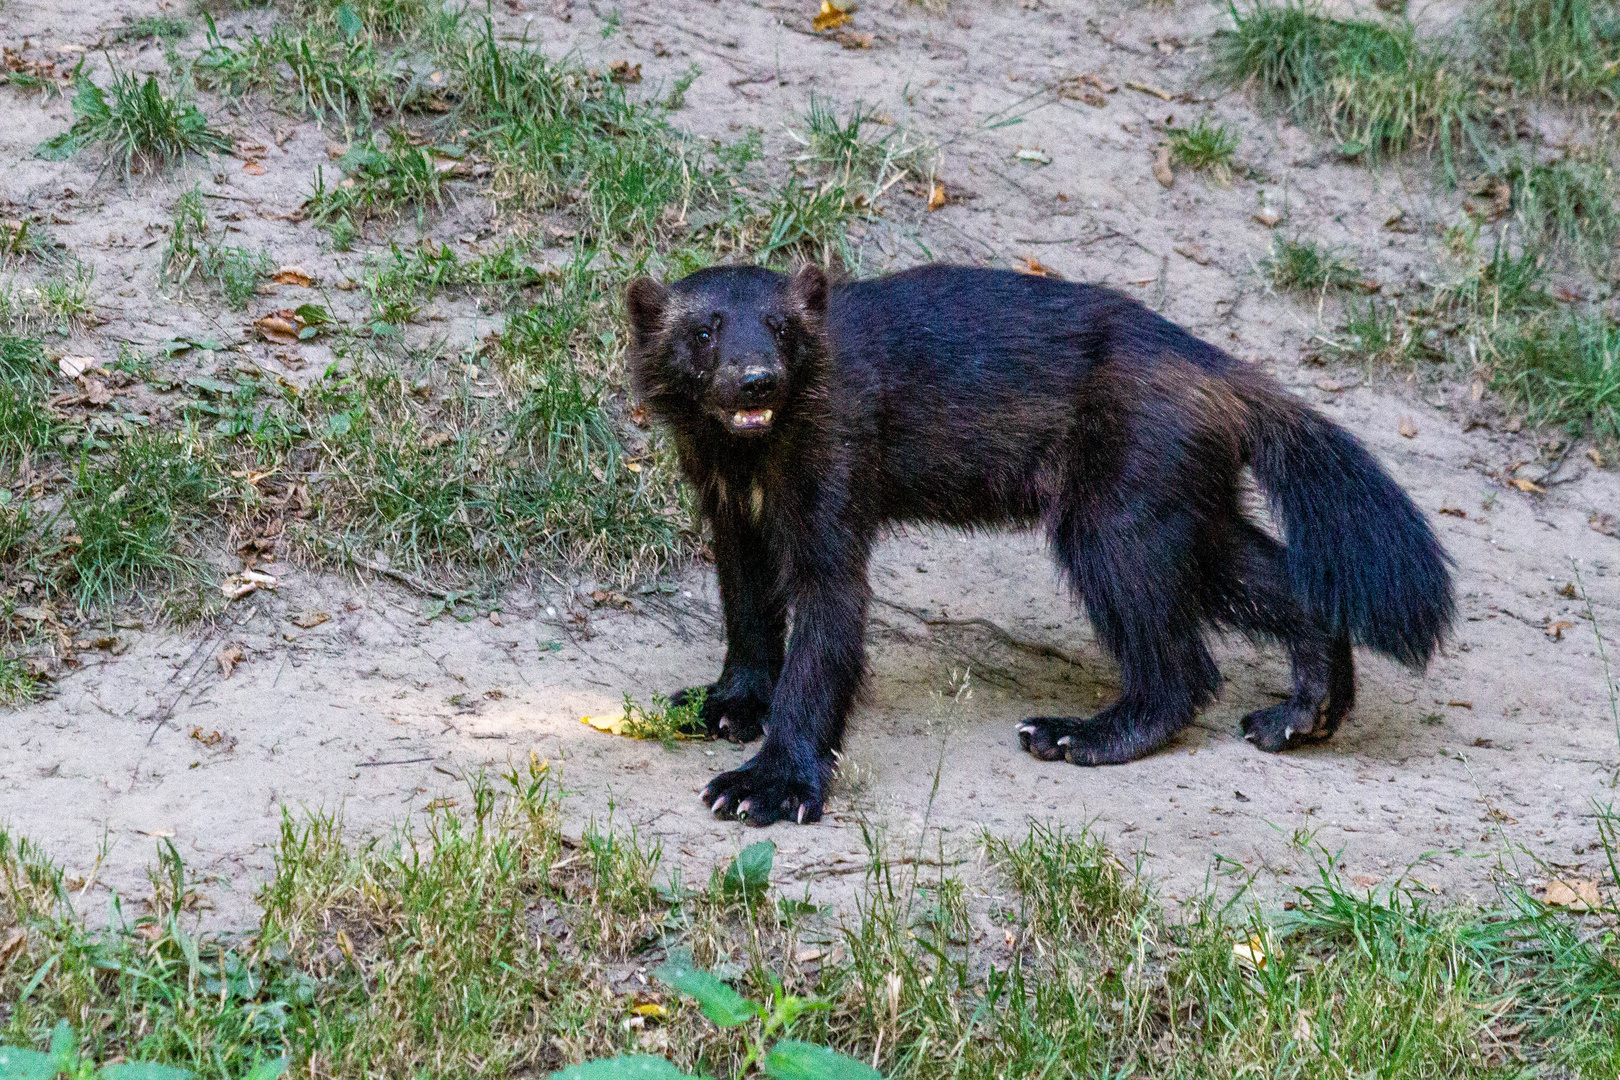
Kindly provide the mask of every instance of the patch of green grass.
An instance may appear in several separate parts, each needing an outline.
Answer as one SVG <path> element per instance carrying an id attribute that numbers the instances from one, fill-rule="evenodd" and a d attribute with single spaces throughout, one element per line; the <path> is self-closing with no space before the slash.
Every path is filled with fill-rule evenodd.
<path id="1" fill-rule="evenodd" d="M 1534 251 L 1563 256 L 1594 270 L 1603 271 L 1613 265 L 1615 245 L 1620 241 L 1620 207 L 1616 204 L 1614 168 L 1605 161 L 1564 158 L 1548 164 L 1532 165 L 1518 159 L 1511 161 L 1504 176 L 1512 186 L 1515 215 L 1522 226 L 1526 245 Z"/>
<path id="2" fill-rule="evenodd" d="M 21 659 L 9 657 L 0 652 L 0 706 L 13 706 L 25 704 L 38 699 L 42 691 L 40 681 L 25 665 Z"/>
<path id="3" fill-rule="evenodd" d="M 138 17 L 127 23 L 117 31 L 117 39 L 126 41 L 154 38 L 169 42 L 181 40 L 190 34 L 190 25 L 183 19 L 166 15 L 147 15 Z"/>
<path id="4" fill-rule="evenodd" d="M 1574 313 L 1552 314 L 1523 320 L 1483 339 L 1485 363 L 1493 388 L 1526 410 L 1527 419 L 1534 424 L 1572 423 L 1609 442 L 1620 439 L 1620 328 L 1604 316 Z"/>
<path id="5" fill-rule="evenodd" d="M 1504 72 L 1531 94 L 1579 98 L 1599 96 L 1613 100 L 1620 85 L 1620 13 L 1612 3 L 1590 0 L 1490 0 L 1477 10 L 1483 49 L 1495 69 Z"/>
<path id="6" fill-rule="evenodd" d="M 1388 23 L 1330 18 L 1307 0 L 1286 0 L 1278 5 L 1259 0 L 1246 12 L 1230 7 L 1234 27 L 1217 40 L 1217 73 L 1233 85 L 1253 82 L 1263 94 L 1286 105 L 1299 120 L 1335 137 L 1346 155 L 1359 156 L 1372 163 L 1414 148 L 1439 149 L 1449 175 L 1453 174 L 1455 149 L 1473 129 L 1480 107 L 1474 87 L 1446 45 L 1419 40 L 1411 24 L 1399 19 Z"/>
<path id="7" fill-rule="evenodd" d="M 357 36 L 362 30 L 369 35 L 402 38 L 414 36 L 442 17 L 441 5 L 434 0 L 298 0 L 296 11 L 316 24 L 331 27 L 351 36 Z"/>
<path id="8" fill-rule="evenodd" d="M 145 78 L 113 68 L 106 88 L 82 77 L 71 103 L 75 119 L 68 131 L 43 143 L 39 152 L 50 159 L 63 159 L 89 146 L 101 150 L 107 165 L 119 165 L 127 178 L 137 168 L 171 165 L 190 155 L 229 150 L 230 138 L 212 126 L 195 104 L 164 91 L 154 75 Z"/>
<path id="9" fill-rule="evenodd" d="M 442 206 L 446 173 L 453 167 L 459 148 L 420 146 L 406 129 L 395 127 L 380 140 L 374 135 L 354 145 L 339 160 L 340 167 L 348 174 L 340 181 L 328 187 L 322 175 L 317 177 L 315 189 L 305 204 L 312 218 L 329 227 L 344 224 L 351 232 L 372 218 L 396 215 L 408 207 L 416 207 L 419 219 L 429 210 Z"/>
<path id="10" fill-rule="evenodd" d="M 57 424 L 44 404 L 49 381 L 40 341 L 7 334 L 0 334 L 0 466 L 11 471 L 53 442 Z M 0 486 L 0 496 L 9 497 L 10 492 Z"/>
<path id="11" fill-rule="evenodd" d="M 375 109 L 388 104 L 391 82 L 383 73 L 373 42 L 358 36 L 347 37 L 328 28 L 306 25 L 300 32 L 282 23 L 271 27 L 262 38 L 256 31 L 246 40 L 231 45 L 221 41 L 210 18 L 207 45 L 193 66 L 200 84 L 239 94 L 252 91 L 274 93 L 278 107 L 296 99 L 298 112 L 364 121 Z M 283 96 L 288 88 L 295 92 L 291 98 Z"/>
<path id="12" fill-rule="evenodd" d="M 0 332 L 26 335 L 44 333 L 68 334 L 88 321 L 94 313 L 92 287 L 95 274 L 90 266 L 74 259 L 66 266 L 59 261 L 46 276 L 31 280 L 16 278 L 0 283 Z"/>
<path id="13" fill-rule="evenodd" d="M 1396 303 L 1369 296 L 1364 302 L 1349 301 L 1346 306 L 1346 320 L 1341 329 L 1340 346 L 1347 354 L 1378 366 L 1401 367 L 1410 364 L 1424 354 L 1423 330 Z"/>
<path id="14" fill-rule="evenodd" d="M 1361 283 L 1361 276 L 1353 262 L 1343 254 L 1309 239 L 1278 237 L 1273 240 L 1272 251 L 1263 265 L 1274 286 L 1279 290 L 1321 292 L 1331 289 L 1355 287 Z"/>
<path id="15" fill-rule="evenodd" d="M 514 240 L 463 261 L 450 245 L 435 246 L 430 242 L 408 249 L 391 244 L 389 256 L 374 264 L 365 284 L 372 297 L 374 312 L 380 321 L 397 324 L 407 322 L 416 315 L 422 303 L 430 301 L 444 290 L 476 291 L 495 305 L 503 305 L 542 282 L 546 274 L 528 262 L 526 246 Z"/>
<path id="16" fill-rule="evenodd" d="M 294 1075 L 484 1077 L 543 1076 L 582 1060 L 649 1053 L 692 1075 L 737 1076 L 778 1049 L 830 1067 L 831 1059 L 799 1045 L 828 1047 L 905 1080 L 960 1080 L 965 1077 L 1371 1075 L 1484 1079 L 1516 1074 L 1608 1076 L 1620 1046 L 1620 948 L 1597 916 L 1571 916 L 1512 891 L 1488 909 L 1427 903 L 1399 882 L 1373 892 L 1347 886 L 1328 864 L 1284 906 L 1206 892 L 1173 909 L 1089 834 L 1036 826 L 1025 838 L 985 839 L 988 865 L 970 889 L 940 841 L 897 858 L 868 832 L 871 869 L 848 911 L 826 913 L 790 897 L 770 881 L 772 845 L 753 843 L 697 890 L 660 877 L 660 850 L 604 823 L 569 838 L 550 765 L 535 758 L 494 785 L 475 777 L 460 798 L 433 800 L 414 827 L 352 843 L 336 818 L 285 819 L 257 933 L 240 940 L 188 933 L 197 888 L 172 847 L 160 848 L 149 915 L 92 934 L 74 914 L 62 873 L 35 846 L 0 833 L 0 932 L 25 927 L 0 987 L 14 1006 L 4 1025 L 8 1043 L 41 1046 L 63 1018 L 77 1019 L 81 1054 L 165 1062 L 226 1076 L 287 1051 Z M 1614 837 L 1614 814 L 1599 806 L 1600 838 Z M 819 966 L 799 959 L 810 942 L 824 947 Z"/>
<path id="17" fill-rule="evenodd" d="M 164 257 L 163 276 L 172 287 L 182 289 L 194 282 L 216 290 L 232 308 L 245 308 L 262 279 L 274 270 L 274 263 L 267 253 L 218 243 L 210 238 L 214 231 L 200 190 L 195 188 L 177 198 L 169 240 Z"/>
<path id="18" fill-rule="evenodd" d="M 1228 183 L 1233 171 L 1239 136 L 1224 123 L 1211 123 L 1206 117 L 1199 117 L 1190 128 L 1167 128 L 1172 159 L 1175 164 L 1194 170 L 1208 172 L 1218 183 Z"/>
<path id="19" fill-rule="evenodd" d="M 70 523 L 73 538 L 62 570 L 81 609 L 112 601 L 126 591 L 154 583 L 170 586 L 201 571 L 195 556 L 185 550 L 187 538 L 196 532 L 211 504 L 215 481 L 203 447 L 171 433 L 152 432 L 133 436 L 100 459 L 82 456 L 64 502 L 63 515 Z"/>

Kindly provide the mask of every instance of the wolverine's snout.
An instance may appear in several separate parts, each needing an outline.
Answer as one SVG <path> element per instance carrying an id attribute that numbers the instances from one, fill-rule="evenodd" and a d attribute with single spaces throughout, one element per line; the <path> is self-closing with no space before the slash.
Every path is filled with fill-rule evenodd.
<path id="1" fill-rule="evenodd" d="M 735 433 L 758 434 L 769 430 L 781 405 L 780 398 L 784 384 L 783 373 L 779 363 L 749 362 L 723 365 L 715 371 L 710 390 L 711 411 Z"/>

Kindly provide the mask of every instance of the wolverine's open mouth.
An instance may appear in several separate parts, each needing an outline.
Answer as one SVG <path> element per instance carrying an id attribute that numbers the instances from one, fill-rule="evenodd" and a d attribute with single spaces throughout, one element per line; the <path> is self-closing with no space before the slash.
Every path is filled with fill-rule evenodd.
<path id="1" fill-rule="evenodd" d="M 768 408 L 758 409 L 736 410 L 731 417 L 731 427 L 735 430 L 762 430 L 767 428 L 771 425 L 773 418 L 773 410 Z"/>

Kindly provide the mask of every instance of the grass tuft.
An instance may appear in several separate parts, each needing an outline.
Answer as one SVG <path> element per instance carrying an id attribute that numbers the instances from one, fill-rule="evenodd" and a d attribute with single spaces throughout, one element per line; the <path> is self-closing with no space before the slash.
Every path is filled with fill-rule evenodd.
<path id="1" fill-rule="evenodd" d="M 1541 96 L 1555 95 L 1567 98 L 1601 98 L 1613 101 L 1620 86 L 1620 13 L 1612 3 L 1595 0 L 1488 0 L 1478 8 L 1481 42 L 1492 63 L 1530 93 Z"/>
<path id="2" fill-rule="evenodd" d="M 1218 183 L 1225 184 L 1230 181 L 1234 169 L 1236 149 L 1239 143 L 1239 135 L 1223 123 L 1211 123 L 1206 117 L 1199 117 L 1190 128 L 1169 128 L 1167 132 L 1173 163 L 1184 167 L 1209 173 Z"/>
<path id="3" fill-rule="evenodd" d="M 228 136 L 212 127 L 196 105 L 165 92 L 152 74 L 145 78 L 113 68 L 106 89 L 83 77 L 71 102 L 75 120 L 68 131 L 44 143 L 39 151 L 45 157 L 61 160 L 89 146 L 101 149 L 107 165 L 119 164 L 126 177 L 138 168 L 175 164 L 189 154 L 225 151 L 231 146 Z"/>
<path id="4" fill-rule="evenodd" d="M 1402 20 L 1385 23 L 1330 18 L 1307 0 L 1286 0 L 1278 5 L 1259 0 L 1247 13 L 1229 8 L 1235 26 L 1218 40 L 1217 73 L 1234 85 L 1252 81 L 1265 95 L 1286 105 L 1297 118 L 1337 138 L 1342 152 L 1373 163 L 1415 148 L 1439 149 L 1449 177 L 1454 174 L 1454 151 L 1475 125 L 1480 106 L 1473 85 L 1445 48 L 1419 40 L 1412 25 Z"/>
<path id="5" fill-rule="evenodd" d="M 165 253 L 163 275 L 172 288 L 183 289 L 193 281 L 216 290 L 232 308 L 245 308 L 262 279 L 274 270 L 274 262 L 264 250 L 254 252 L 241 247 L 221 244 L 210 239 L 213 229 L 200 190 L 194 189 L 177 198 L 169 241 Z"/>
<path id="6" fill-rule="evenodd" d="M 1355 287 L 1362 282 L 1361 276 L 1353 262 L 1341 253 L 1310 240 L 1298 238 L 1289 239 L 1279 236 L 1274 239 L 1271 253 L 1263 265 L 1274 287 L 1283 291 L 1323 292 L 1328 290 Z"/>

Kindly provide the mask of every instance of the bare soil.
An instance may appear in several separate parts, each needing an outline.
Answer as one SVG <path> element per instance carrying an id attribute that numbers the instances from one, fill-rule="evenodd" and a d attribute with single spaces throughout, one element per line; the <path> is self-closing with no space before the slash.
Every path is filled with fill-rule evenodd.
<path id="1" fill-rule="evenodd" d="M 567 0 L 510 0 L 494 16 L 504 33 L 527 33 L 550 51 L 639 63 L 649 85 L 703 68 L 679 117 L 700 135 L 764 128 L 770 146 L 814 94 L 847 106 L 860 99 L 940 146 L 949 204 L 925 215 L 898 193 L 887 220 L 861 229 L 862 274 L 934 259 L 1008 266 L 1034 260 L 1069 279 L 1111 283 L 1265 367 L 1362 438 L 1431 515 L 1455 560 L 1462 610 L 1454 639 L 1422 675 L 1359 656 L 1359 708 L 1329 744 L 1271 757 L 1247 745 L 1237 719 L 1289 685 L 1285 657 L 1235 640 L 1221 642 L 1222 698 L 1170 747 L 1138 764 L 1089 771 L 1020 754 L 1015 725 L 1022 716 L 1091 711 L 1118 688 L 1084 620 L 1062 588 L 1037 536 L 911 531 L 881 548 L 873 572 L 869 694 L 853 720 L 843 778 L 826 820 L 772 831 L 781 877 L 835 900 L 866 865 L 862 823 L 914 845 L 926 826 L 930 850 L 962 851 L 980 830 L 1017 834 L 1031 821 L 1093 824 L 1175 896 L 1236 865 L 1281 883 L 1311 875 L 1311 839 L 1365 886 L 1409 875 L 1438 894 L 1484 896 L 1499 873 L 1602 876 L 1591 801 L 1611 799 L 1620 754 L 1599 636 L 1620 629 L 1620 541 L 1589 527 L 1589 517 L 1620 507 L 1615 471 L 1596 468 L 1580 451 L 1552 460 L 1467 385 L 1374 375 L 1332 365 L 1337 308 L 1270 294 L 1258 269 L 1274 233 L 1252 216 L 1263 205 L 1282 215 L 1278 229 L 1346 247 L 1386 292 L 1447 273 L 1438 228 L 1460 220 L 1462 193 L 1435 182 L 1436 167 L 1416 159 L 1372 173 L 1240 94 L 1199 82 L 1219 6 L 1188 2 L 1136 9 L 1111 3 L 958 3 L 941 17 L 906 3 L 864 5 L 850 29 L 874 36 L 869 48 L 848 48 L 809 31 L 812 4 L 669 2 L 623 5 L 618 31 L 602 34 L 611 9 Z M 593 587 L 512 592 L 494 619 L 423 619 L 425 599 L 386 582 L 310 573 L 285 564 L 275 593 L 235 602 L 214 624 L 172 633 L 161 628 L 120 629 L 117 651 L 86 654 L 49 699 L 0 720 L 0 822 L 37 839 L 98 890 L 136 891 L 157 837 L 172 837 L 226 926 L 252 920 L 283 813 L 340 812 L 355 828 L 380 829 L 439 799 L 466 798 L 464 776 L 533 754 L 552 759 L 573 792 L 573 816 L 634 829 L 690 877 L 758 835 L 714 819 L 697 802 L 704 782 L 751 752 L 725 743 L 684 743 L 672 749 L 593 731 L 579 717 L 616 712 L 626 691 L 643 701 L 715 673 L 722 657 L 713 574 L 705 566 L 676 577 L 677 592 L 633 596 L 635 611 L 589 599 Z M 263 145 L 265 172 L 138 177 L 128 185 L 81 162 L 47 163 L 32 148 L 69 124 L 67 101 L 0 91 L 0 199 L 51 210 L 55 234 L 95 267 L 101 323 L 73 349 L 112 360 L 121 341 L 152 345 L 182 333 L 223 333 L 265 367 L 306 376 L 332 360 L 319 346 L 276 350 L 247 342 L 246 321 L 306 292 L 257 298 L 240 323 L 160 296 L 154 265 L 173 199 L 199 177 L 210 197 L 240 209 L 234 242 L 264 247 L 330 282 L 358 276 L 363 253 L 337 254 L 310 224 L 289 221 L 333 133 L 274 113 L 242 113 L 235 131 Z M 93 52 L 128 19 L 161 12 L 124 0 L 11 0 L 0 14 L 8 43 Z M 1252 172 L 1225 188 L 1191 173 L 1163 189 L 1150 171 L 1161 128 L 1207 114 L 1241 131 L 1240 162 Z M 489 329 L 470 307 L 440 301 L 421 331 L 464 345 Z M 1071 75 L 1095 73 L 1115 88 L 1102 107 L 1049 89 Z M 487 207 L 466 199 L 432 229 L 449 237 L 487 225 Z M 136 70 L 165 68 L 157 46 L 107 46 L 121 64 Z M 246 657 L 227 679 L 215 657 L 228 644 Z M 221 27 L 241 31 L 265 14 L 227 11 Z M 323 291 L 322 303 L 349 310 L 355 295 Z M 1050 164 L 1018 159 L 1017 149 L 1041 151 Z"/>

